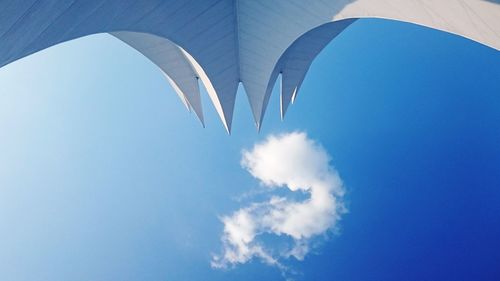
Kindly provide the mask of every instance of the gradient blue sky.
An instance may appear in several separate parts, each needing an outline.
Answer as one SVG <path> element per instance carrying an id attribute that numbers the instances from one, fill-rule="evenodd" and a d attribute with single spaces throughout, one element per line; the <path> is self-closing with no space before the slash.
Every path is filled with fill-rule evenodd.
<path id="1" fill-rule="evenodd" d="M 279 119 L 278 94 L 274 92 L 260 135 L 254 128 L 249 107 L 242 91 L 238 97 L 232 135 L 228 137 L 206 95 L 204 99 L 207 128 L 203 129 L 193 114 L 188 113 L 155 66 L 135 51 L 108 35 L 96 35 L 59 45 L 0 69 L 0 281 L 197 280 L 281 280 L 280 271 L 257 261 L 226 271 L 210 269 L 211 255 L 220 251 L 222 224 L 218 217 L 242 207 L 237 197 L 258 187 L 258 182 L 240 167 L 241 150 L 250 148 L 270 134 L 301 130 L 322 144 L 332 157 L 348 191 L 346 198 L 349 211 L 341 220 L 339 235 L 332 235 L 301 262 L 289 262 L 296 271 L 295 280 L 500 280 L 500 98 L 500 52 L 459 37 L 408 24 L 377 20 L 360 20 L 332 42 L 317 58 L 284 122 Z"/>

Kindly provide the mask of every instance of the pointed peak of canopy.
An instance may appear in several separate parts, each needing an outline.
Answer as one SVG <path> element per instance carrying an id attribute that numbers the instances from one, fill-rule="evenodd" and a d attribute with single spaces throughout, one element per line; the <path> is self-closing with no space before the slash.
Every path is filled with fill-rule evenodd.
<path id="1" fill-rule="evenodd" d="M 252 114 L 257 129 L 259 132 L 263 118 L 265 110 L 266 98 L 266 91 L 253 89 L 252 87 L 245 87 L 245 91 L 247 95 L 251 109 Z"/>
<path id="2" fill-rule="evenodd" d="M 245 91 L 247 95 L 250 104 L 253 117 L 258 131 L 260 130 L 270 97 L 277 78 L 280 73 L 275 70 L 271 75 L 266 85 L 251 83 L 243 83 Z"/>
<path id="3" fill-rule="evenodd" d="M 307 72 L 308 67 L 304 68 L 306 69 L 296 70 L 284 69 L 281 75 L 281 85 L 280 106 L 280 110 L 282 121 L 290 104 L 293 103 L 299 89 L 304 79 Z"/>
<path id="4" fill-rule="evenodd" d="M 286 91 L 282 91 L 280 98 L 280 112 L 281 120 L 284 120 L 287 110 L 291 102 L 292 98 L 295 94 L 298 89 L 297 87 L 292 88 L 294 89 L 290 89 Z"/>
<path id="5" fill-rule="evenodd" d="M 181 100 L 189 111 L 193 110 L 204 127 L 204 120 L 200 94 L 199 84 L 197 78 L 197 74 L 188 60 L 185 56 L 181 48 L 168 39 L 158 36 L 150 34 L 135 32 L 124 31 L 111 33 L 116 37 L 134 48 L 148 58 L 159 67 Z"/>
<path id="6" fill-rule="evenodd" d="M 228 134 L 231 134 L 232 126 L 232 121 L 234 109 L 234 101 L 231 106 L 227 105 L 222 107 L 222 114 L 220 114 L 223 124 Z"/>
<path id="7" fill-rule="evenodd" d="M 216 89 L 212 82 L 205 71 L 201 66 L 188 52 L 181 48 L 179 48 L 182 52 L 185 57 L 189 62 L 193 69 L 197 74 L 197 78 L 202 82 L 218 114 L 226 130 L 230 135 L 231 131 L 231 128 L 237 88 L 237 82 L 235 85 L 231 84 L 224 88 L 216 90 Z"/>
<path id="8" fill-rule="evenodd" d="M 203 127 L 205 127 L 204 118 L 200 95 L 199 88 L 197 81 L 193 83 L 186 83 L 180 84 L 172 79 L 168 75 L 164 74 L 169 83 L 185 105 L 189 111 L 194 111 L 197 117 L 201 123 Z"/>

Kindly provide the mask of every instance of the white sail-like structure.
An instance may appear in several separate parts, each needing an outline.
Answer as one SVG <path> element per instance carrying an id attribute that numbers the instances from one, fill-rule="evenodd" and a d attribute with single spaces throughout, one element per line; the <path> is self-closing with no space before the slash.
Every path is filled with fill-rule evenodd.
<path id="1" fill-rule="evenodd" d="M 281 94 L 281 108 L 282 116 L 296 95 L 311 63 L 324 46 L 356 20 L 362 18 L 380 18 L 408 22 L 452 33 L 478 42 L 495 49 L 500 50 L 500 1 L 489 0 L 287 0 L 64 0 L 0 0 L 0 67 L 28 55 L 62 42 L 96 33 L 110 33 L 143 54 L 159 67 L 188 109 L 193 110 L 203 123 L 203 118 L 198 81 L 204 85 L 227 130 L 230 131 L 237 86 L 242 83 L 249 100 L 257 127 L 261 124 L 271 92 L 278 75 L 282 75 Z"/>

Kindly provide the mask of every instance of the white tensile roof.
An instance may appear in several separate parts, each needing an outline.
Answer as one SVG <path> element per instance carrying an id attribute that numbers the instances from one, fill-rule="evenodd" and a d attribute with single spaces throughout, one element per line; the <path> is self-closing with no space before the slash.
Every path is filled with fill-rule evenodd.
<path id="1" fill-rule="evenodd" d="M 481 43 L 495 49 L 500 50 L 500 2 L 491 0 L 327 0 L 143 0 L 20 0 L 0 2 L 0 66 L 56 44 L 95 33 L 109 33 L 141 52 L 161 69 L 188 109 L 192 109 L 203 123 L 203 114 L 200 97 L 199 80 L 204 85 L 227 130 L 230 131 L 237 88 L 242 83 L 251 106 L 256 125 L 260 127 L 272 89 L 277 78 L 281 73 L 281 108 L 282 116 L 296 95 L 311 63 L 324 46 L 356 20 L 362 18 L 382 18 L 413 23 L 459 35 Z"/>

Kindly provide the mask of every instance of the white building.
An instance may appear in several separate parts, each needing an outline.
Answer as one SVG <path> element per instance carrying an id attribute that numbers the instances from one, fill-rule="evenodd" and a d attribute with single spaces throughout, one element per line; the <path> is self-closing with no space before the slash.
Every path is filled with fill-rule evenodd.
<path id="1" fill-rule="evenodd" d="M 500 1 L 492 0 L 191 0 L 16 0 L 12 1 L 0 1 L 0 66 L 62 42 L 96 33 L 110 33 L 145 55 L 162 70 L 187 107 L 192 108 L 203 123 L 198 80 L 204 85 L 227 130 L 230 130 L 236 93 L 239 83 L 242 83 L 247 94 L 257 126 L 260 126 L 272 88 L 279 74 L 282 75 L 281 109 L 283 115 L 296 94 L 312 61 L 325 45 L 357 19 L 362 18 L 381 18 L 408 22 L 429 27 L 462 36 L 500 50 Z"/>

